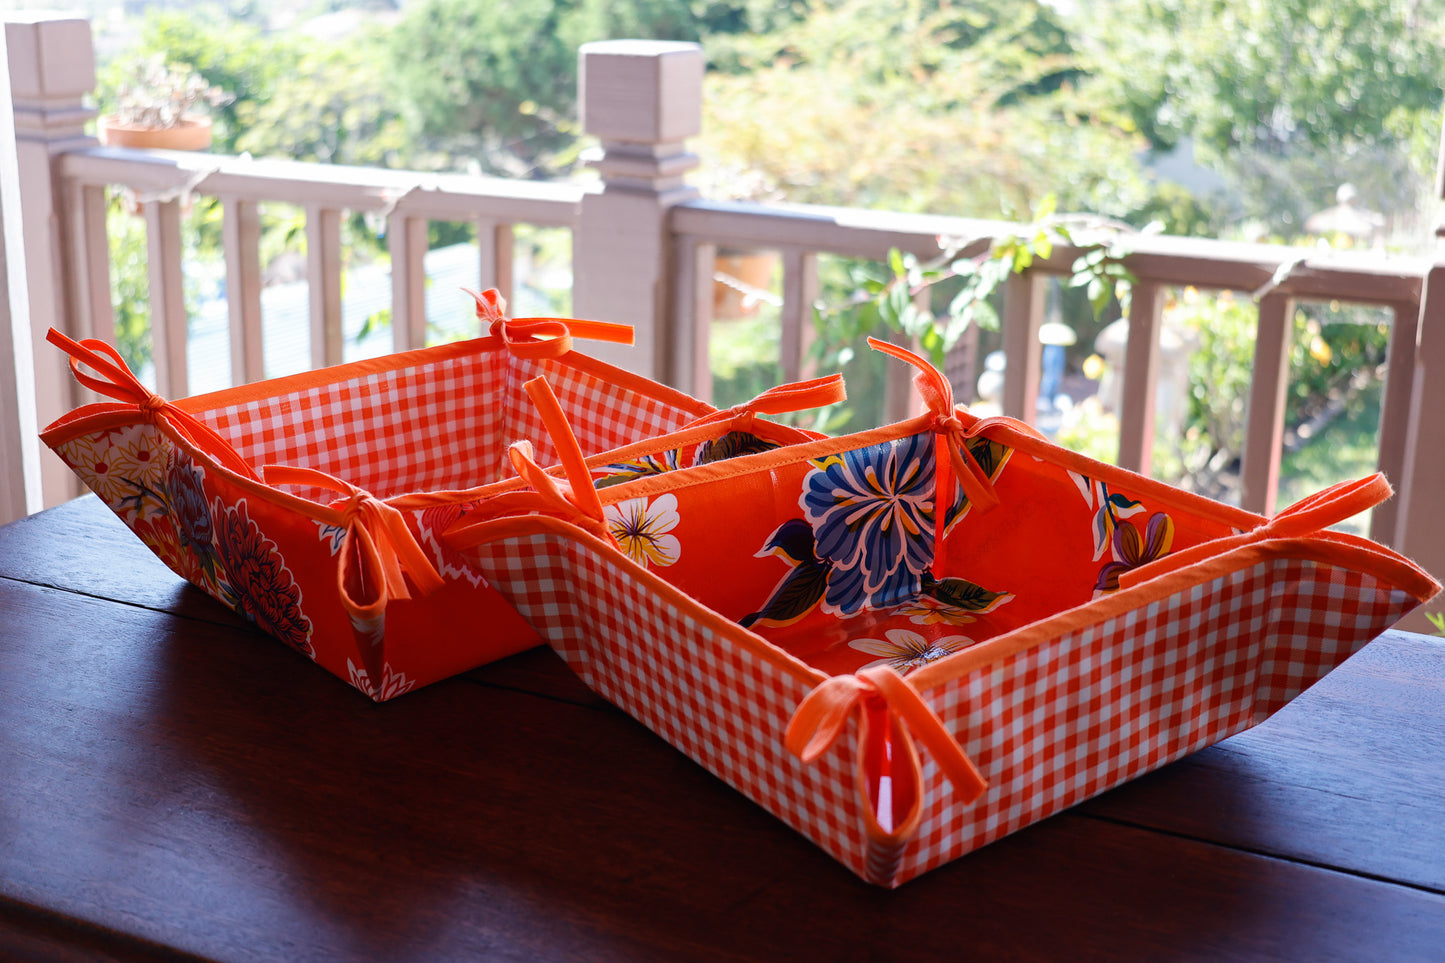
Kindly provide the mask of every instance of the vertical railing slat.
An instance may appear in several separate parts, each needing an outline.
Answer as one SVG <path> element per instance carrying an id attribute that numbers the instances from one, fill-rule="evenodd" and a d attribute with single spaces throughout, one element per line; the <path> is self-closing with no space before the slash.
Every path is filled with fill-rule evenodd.
<path id="1" fill-rule="evenodd" d="M 187 316 L 184 298 L 180 212 L 180 202 L 175 200 L 149 200 L 142 203 L 147 235 L 151 335 L 157 392 L 164 397 L 179 398 L 188 394 L 187 346 Z"/>
<path id="2" fill-rule="evenodd" d="M 116 340 L 114 313 L 111 295 L 110 263 L 107 224 L 107 200 L 105 187 L 73 184 L 70 188 L 71 237 L 76 269 L 77 286 L 78 334 L 114 344 Z"/>
<path id="3" fill-rule="evenodd" d="M 1126 344 L 1119 417 L 1120 431 L 1118 457 L 1119 466 L 1147 475 L 1151 471 L 1160 351 L 1159 331 L 1162 315 L 1164 288 L 1155 282 L 1140 281 L 1133 284 L 1129 312 L 1129 330 Z"/>
<path id="4" fill-rule="evenodd" d="M 1291 323 L 1295 308 L 1294 299 L 1286 294 L 1275 292 L 1264 296 L 1260 302 L 1255 354 L 1252 371 L 1241 472 L 1241 508 L 1271 516 L 1275 508 L 1284 431 L 1286 394 L 1288 382 Z"/>
<path id="5" fill-rule="evenodd" d="M 716 246 L 690 237 L 679 237 L 674 251 L 675 273 L 673 310 L 675 321 L 667 332 L 670 383 L 700 400 L 712 401 L 712 383 L 709 352 L 710 334 L 713 317 L 713 298 Z"/>
<path id="6" fill-rule="evenodd" d="M 953 388 L 956 400 L 966 404 L 972 404 L 977 397 L 979 334 L 978 324 L 970 324 L 945 356 L 944 371 Z"/>
<path id="7" fill-rule="evenodd" d="M 312 367 L 318 368 L 341 363 L 343 355 L 341 284 L 340 211 L 310 205 L 306 213 L 306 228 L 311 330 Z"/>
<path id="8" fill-rule="evenodd" d="M 1002 335 L 1006 361 L 1003 401 L 1003 414 L 1031 423 L 1036 420 L 1042 346 L 1038 337 L 1044 313 L 1047 278 L 1038 272 L 1010 275 L 1005 284 Z"/>
<path id="9" fill-rule="evenodd" d="M 231 378 L 234 386 L 265 378 L 265 368 L 261 300 L 262 277 L 260 259 L 260 211 L 257 203 L 232 197 L 223 199 L 223 247 L 225 262 L 231 358 Z"/>
<path id="10" fill-rule="evenodd" d="M 814 329 L 812 321 L 813 306 L 819 295 L 819 283 L 816 253 L 791 249 L 783 251 L 783 300 L 780 319 L 780 345 L 781 365 L 784 382 L 797 381 L 811 376 L 814 368 L 808 357 L 814 337 Z"/>
<path id="11" fill-rule="evenodd" d="M 514 240 L 512 224 L 500 223 L 490 219 L 480 219 L 476 223 L 479 263 L 479 276 L 482 289 L 495 288 L 510 305 L 513 298 L 514 284 Z"/>
<path id="12" fill-rule="evenodd" d="M 1418 301 L 1404 301 L 1388 305 L 1393 315 L 1386 363 L 1387 367 L 1378 436 L 1378 467 L 1395 487 L 1402 484 L 1416 358 L 1415 351 L 1419 329 L 1420 306 Z M 1395 540 L 1399 498 L 1392 498 L 1375 507 L 1371 516 L 1370 538 L 1385 544 L 1393 544 Z"/>
<path id="13" fill-rule="evenodd" d="M 914 383 L 915 369 L 906 363 L 890 358 L 885 369 L 883 414 L 886 422 L 897 422 L 918 414 L 921 410 L 921 397 Z M 892 331 L 887 333 L 887 340 L 922 355 L 922 348 L 917 339 L 911 337 L 902 331 Z"/>
<path id="14" fill-rule="evenodd" d="M 428 247 L 428 220 L 394 212 L 388 219 L 387 240 L 391 261 L 393 346 L 396 352 L 423 347 L 426 343 L 426 291 L 425 258 Z"/>
<path id="15" fill-rule="evenodd" d="M 105 187 L 73 184 L 66 187 L 70 247 L 74 261 L 70 276 L 76 280 L 73 300 L 75 329 L 71 336 L 96 338 L 112 345 L 117 344 L 114 309 L 111 294 L 111 275 L 107 215 L 108 206 Z M 102 400 L 98 393 L 77 384 L 73 388 L 78 403 L 83 404 Z"/>

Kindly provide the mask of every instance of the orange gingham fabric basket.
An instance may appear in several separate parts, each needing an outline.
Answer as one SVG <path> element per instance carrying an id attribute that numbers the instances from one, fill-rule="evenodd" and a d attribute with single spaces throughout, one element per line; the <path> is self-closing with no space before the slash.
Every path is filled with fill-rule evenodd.
<path id="1" fill-rule="evenodd" d="M 694 440 L 686 433 L 588 459 L 564 457 L 567 481 L 546 476 L 520 452 L 513 459 L 533 486 L 530 516 L 482 509 L 455 524 L 444 538 L 475 563 L 588 685 L 874 884 L 894 886 L 1089 797 L 1259 723 L 1441 587 L 1400 555 L 1357 537 L 1323 530 L 1389 495 L 1383 476 L 1333 487 L 1268 520 L 1061 449 L 1011 419 L 979 419 L 952 404 L 948 383 L 921 359 L 887 346 L 919 367 L 926 414 L 890 427 L 592 487 L 618 463 Z M 540 383 L 528 386 L 562 448 L 567 420 Z M 670 538 L 660 559 L 635 546 Z M 938 515 L 937 490 L 950 493 Z"/>
<path id="2" fill-rule="evenodd" d="M 539 643 L 535 633 L 473 567 L 442 543 L 438 534 L 470 508 L 466 490 L 497 479 L 507 464 L 507 445 L 528 438 L 544 461 L 553 457 L 547 434 L 521 389 L 525 380 L 543 375 L 553 383 L 582 449 L 599 452 L 673 430 L 716 412 L 711 405 L 572 351 L 571 336 L 630 342 L 630 327 L 587 321 L 505 317 L 497 293 L 477 296 L 477 312 L 490 331 L 482 338 L 323 369 L 170 402 L 144 388 L 112 348 L 100 341 L 76 342 L 52 330 L 50 340 L 71 355 L 71 368 L 82 384 L 114 400 L 73 410 L 42 432 L 43 441 L 175 572 L 379 702 Z"/>

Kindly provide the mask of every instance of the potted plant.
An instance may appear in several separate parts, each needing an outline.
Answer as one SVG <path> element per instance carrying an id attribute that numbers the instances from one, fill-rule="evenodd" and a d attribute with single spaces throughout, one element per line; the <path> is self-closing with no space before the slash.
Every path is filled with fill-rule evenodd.
<path id="1" fill-rule="evenodd" d="M 216 107 L 229 102 L 231 97 L 217 87 L 210 85 L 189 65 L 167 63 L 163 54 L 157 54 L 133 65 L 118 89 L 116 111 L 101 117 L 98 122 L 98 134 L 102 143 L 111 146 L 184 150 L 203 150 L 211 144 L 212 120 L 195 109 L 203 103 Z"/>

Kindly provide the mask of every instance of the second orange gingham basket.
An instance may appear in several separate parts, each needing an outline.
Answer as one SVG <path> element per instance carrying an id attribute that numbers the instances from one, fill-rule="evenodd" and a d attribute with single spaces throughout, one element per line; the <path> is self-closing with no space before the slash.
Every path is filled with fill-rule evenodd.
<path id="1" fill-rule="evenodd" d="M 540 643 L 537 635 L 475 568 L 442 541 L 439 534 L 472 508 L 467 490 L 496 480 L 507 466 L 507 445 L 528 438 L 544 460 L 552 458 L 550 439 L 521 388 L 525 380 L 542 375 L 552 381 L 580 445 L 591 452 L 611 449 L 716 415 L 712 405 L 572 351 L 572 337 L 630 341 L 630 327 L 574 319 L 506 318 L 496 291 L 477 296 L 477 311 L 488 333 L 482 338 L 327 368 L 170 402 L 145 389 L 110 346 L 95 340 L 76 342 L 52 330 L 50 340 L 69 354 L 76 379 L 109 400 L 75 410 L 44 430 L 43 439 L 171 570 L 248 618 L 256 625 L 379 702 Z M 779 444 L 818 436 L 773 424 L 762 431 Z M 834 378 L 807 395 L 814 404 L 838 399 L 842 384 Z M 758 399 L 757 410 L 785 410 L 792 399 L 785 392 Z"/>
<path id="2" fill-rule="evenodd" d="M 1267 519 L 1061 449 L 1010 419 L 980 419 L 953 405 L 947 382 L 921 359 L 885 346 L 918 366 L 926 413 L 894 426 L 747 455 L 722 463 L 669 465 L 665 454 L 697 443 L 688 431 L 585 460 L 569 439 L 568 419 L 541 380 L 528 385 L 561 454 L 565 478 L 543 472 L 522 448 L 511 455 L 530 491 L 506 484 L 442 537 L 487 576 L 588 685 L 874 884 L 894 886 L 1102 791 L 1259 723 L 1441 587 L 1407 559 L 1363 539 L 1324 530 L 1390 494 L 1382 476 L 1336 486 Z M 646 463 L 654 469 L 618 477 L 617 465 Z"/>

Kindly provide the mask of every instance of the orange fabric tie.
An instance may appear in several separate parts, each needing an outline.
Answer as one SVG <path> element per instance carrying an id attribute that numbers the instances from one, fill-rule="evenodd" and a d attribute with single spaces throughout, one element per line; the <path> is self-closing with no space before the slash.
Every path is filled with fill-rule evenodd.
<path id="1" fill-rule="evenodd" d="M 747 402 L 703 416 L 684 425 L 682 430 L 704 425 L 748 419 L 740 423 L 750 427 L 750 418 L 758 414 L 774 415 L 801 411 L 837 403 L 846 399 L 846 390 L 841 373 L 778 386 L 761 393 Z"/>
<path id="2" fill-rule="evenodd" d="M 1293 538 L 1313 535 L 1382 502 L 1392 494 L 1392 488 L 1382 472 L 1364 478 L 1341 482 L 1301 499 L 1254 528 L 1236 535 L 1208 541 L 1166 556 L 1120 575 L 1120 588 L 1126 588 L 1249 544 L 1277 538 Z"/>
<path id="3" fill-rule="evenodd" d="M 964 805 L 976 801 L 988 784 L 936 714 L 930 709 L 914 687 L 888 665 L 862 669 L 855 675 L 832 676 L 815 687 L 796 708 L 784 736 L 785 747 L 805 763 L 811 763 L 838 740 L 855 710 L 862 716 L 866 702 L 882 699 L 891 732 L 897 734 L 896 751 L 883 755 L 876 764 L 890 768 L 890 772 L 864 772 L 863 768 L 872 764 L 861 751 L 858 759 L 860 792 L 872 827 L 886 837 L 901 839 L 912 836 L 921 817 L 922 777 L 916 752 L 911 745 L 914 737 L 926 747 Z M 911 800 L 908 811 L 892 814 L 887 825 L 880 824 L 874 804 L 867 794 L 867 785 L 878 785 L 884 775 L 905 782 L 905 797 Z"/>
<path id="4" fill-rule="evenodd" d="M 465 533 L 485 523 L 499 518 L 531 514 L 541 514 L 560 518 L 609 543 L 613 541 L 604 519 L 600 502 L 591 486 L 578 487 L 549 475 L 535 460 L 535 453 L 531 442 L 520 441 L 509 445 L 508 454 L 516 473 L 531 487 L 530 491 L 507 492 L 490 498 L 468 513 L 447 531 L 447 538 L 464 537 Z"/>
<path id="5" fill-rule="evenodd" d="M 368 618 L 380 614 L 392 599 L 412 599 L 408 579 L 422 597 L 443 586 L 443 580 L 430 559 L 417 542 L 400 511 L 362 489 L 318 470 L 291 466 L 272 465 L 263 469 L 269 484 L 309 485 L 349 496 L 342 506 L 330 506 L 331 512 L 317 519 L 345 530 L 338 570 L 338 588 L 343 605 L 353 617 Z M 360 586 L 370 598 L 355 598 L 348 584 Z M 362 567 L 360 573 L 352 573 L 353 555 Z"/>
<path id="6" fill-rule="evenodd" d="M 631 326 L 591 320 L 550 318 L 508 318 L 505 313 L 506 301 L 495 288 L 482 293 L 464 289 L 476 299 L 476 315 L 488 328 L 490 335 L 499 340 L 514 357 L 533 360 L 558 358 L 572 350 L 572 337 L 578 337 L 613 343 L 632 344 L 635 338 Z"/>
<path id="7" fill-rule="evenodd" d="M 868 344 L 874 349 L 907 362 L 917 369 L 914 382 L 927 408 L 933 415 L 932 430 L 935 434 L 935 496 L 934 559 L 941 559 L 947 514 L 952 507 L 954 478 L 960 483 L 971 505 L 983 512 L 999 504 L 999 499 L 988 476 L 968 449 L 967 441 L 981 432 L 989 422 L 980 420 L 969 427 L 964 426 L 954 402 L 951 385 L 933 365 L 915 353 L 892 343 L 869 337 Z"/>
<path id="8" fill-rule="evenodd" d="M 580 446 L 560 404 L 545 378 L 537 377 L 523 385 L 532 399 L 568 478 L 563 482 L 546 472 L 535 460 L 535 450 L 529 441 L 516 442 L 509 446 L 508 455 L 517 473 L 533 490 L 508 492 L 489 498 L 447 531 L 447 536 L 460 538 L 467 532 L 486 522 L 503 517 L 536 513 L 562 518 L 610 544 L 616 544 L 605 522 L 603 507 Z"/>
<path id="9" fill-rule="evenodd" d="M 152 392 L 137 379 L 118 352 L 110 345 L 100 340 L 88 339 L 77 342 L 51 327 L 46 340 L 69 354 L 68 363 L 76 380 L 85 387 L 111 399 L 134 405 L 151 421 L 163 420 L 192 445 L 214 458 L 225 468 L 251 480 L 259 480 L 254 468 L 238 454 L 230 443 L 212 428 L 190 413 Z M 97 373 L 93 376 L 82 370 L 82 365 Z"/>

